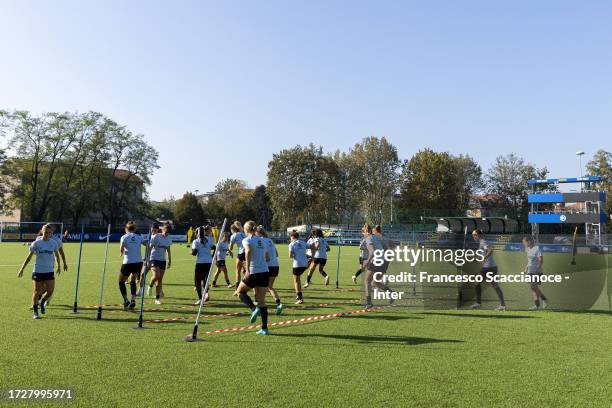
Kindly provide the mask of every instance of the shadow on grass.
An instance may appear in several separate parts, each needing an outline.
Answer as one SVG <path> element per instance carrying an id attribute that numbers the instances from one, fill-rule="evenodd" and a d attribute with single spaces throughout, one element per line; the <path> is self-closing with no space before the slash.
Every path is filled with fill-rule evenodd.
<path id="1" fill-rule="evenodd" d="M 586 314 L 605 315 L 612 316 L 612 311 L 600 310 L 547 310 L 550 312 L 562 313 L 581 314 Z"/>
<path id="2" fill-rule="evenodd" d="M 198 311 L 196 306 L 190 309 L 185 308 L 181 309 L 175 309 L 171 307 L 178 305 L 166 304 L 167 308 L 164 308 L 163 305 L 150 305 L 146 304 L 144 308 L 144 313 L 154 313 L 186 315 L 194 314 Z M 126 310 L 121 307 L 103 307 L 103 312 L 110 312 L 114 315 L 121 313 L 138 313 L 140 305 L 137 305 L 135 311 L 130 311 Z M 91 313 L 96 313 L 98 307 L 88 306 L 84 306 L 79 308 L 80 313 L 88 312 Z M 58 305 L 57 308 L 72 309 L 72 307 L 64 307 L 64 305 Z"/>
<path id="3" fill-rule="evenodd" d="M 312 337 L 324 339 L 332 339 L 353 342 L 361 344 L 402 345 L 417 345 L 437 343 L 463 343 L 463 340 L 447 339 L 440 339 L 423 337 L 401 336 L 350 335 L 336 334 L 308 334 L 302 333 L 298 334 L 273 332 L 274 337 L 294 337 L 305 338 Z"/>
<path id="4" fill-rule="evenodd" d="M 106 316 L 103 314 L 101 320 L 97 320 L 95 314 L 85 315 L 80 314 L 80 315 L 63 316 L 59 315 L 52 315 L 47 317 L 48 319 L 53 320 L 72 320 L 89 321 L 93 323 L 109 323 L 126 322 L 130 322 L 136 324 L 138 320 L 138 314 L 130 318 L 119 318 Z"/>
<path id="5" fill-rule="evenodd" d="M 424 319 L 424 317 L 412 316 L 413 315 L 407 316 L 397 316 L 377 314 L 358 314 L 345 316 L 345 318 L 356 319 L 382 320 L 391 321 L 395 321 L 415 319 Z"/>
<path id="6" fill-rule="evenodd" d="M 536 318 L 540 318 L 535 316 L 518 315 L 514 315 L 502 314 L 505 312 L 501 312 L 498 314 L 480 314 L 476 313 L 472 314 L 466 313 L 457 313 L 447 312 L 449 313 L 441 312 L 423 312 L 418 314 L 427 315 L 433 315 L 455 317 L 480 318 L 491 319 L 519 319 Z"/>

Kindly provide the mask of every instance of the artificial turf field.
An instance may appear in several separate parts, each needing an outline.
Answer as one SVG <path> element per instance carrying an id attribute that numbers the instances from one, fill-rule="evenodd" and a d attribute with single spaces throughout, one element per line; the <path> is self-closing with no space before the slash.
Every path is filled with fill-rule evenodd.
<path id="1" fill-rule="evenodd" d="M 15 275 L 28 250 L 20 243 L 1 243 L 0 248 L 2 347 L 0 357 L 0 388 L 74 388 L 77 397 L 70 406 L 81 407 L 359 407 L 383 406 L 400 407 L 550 407 L 612 406 L 612 316 L 608 313 L 425 310 L 418 308 L 391 308 L 309 322 L 270 327 L 270 336 L 255 336 L 255 329 L 211 334 L 204 332 L 249 326 L 247 310 L 227 288 L 213 288 L 200 329 L 202 342 L 188 344 L 182 340 L 192 329 L 196 308 L 192 283 L 194 259 L 184 245 L 173 245 L 173 266 L 165 275 L 163 305 L 157 306 L 148 298 L 145 305 L 145 330 L 133 330 L 138 316 L 117 306 L 105 307 L 102 321 L 95 321 L 102 271 L 104 244 L 93 243 L 84 245 L 79 296 L 80 315 L 69 315 L 73 302 L 78 244 L 64 244 L 70 270 L 56 279 L 56 291 L 44 319 L 33 320 L 29 309 L 31 294 L 30 265 L 20 280 Z M 304 290 L 305 305 L 294 305 L 286 246 L 280 245 L 281 273 L 276 284 L 287 308 L 282 316 L 270 315 L 270 323 L 361 309 L 359 287 L 349 280 L 356 268 L 357 247 L 342 248 L 340 288 L 335 291 L 336 251 L 331 251 L 327 269 L 333 283 L 326 288 L 317 273 L 312 286 Z M 116 283 L 120 261 L 117 244 L 110 246 L 104 303 L 113 306 L 122 300 Z M 27 406 L 22 402 L 1 403 L 10 406 Z M 163 324 L 150 320 L 177 319 Z"/>

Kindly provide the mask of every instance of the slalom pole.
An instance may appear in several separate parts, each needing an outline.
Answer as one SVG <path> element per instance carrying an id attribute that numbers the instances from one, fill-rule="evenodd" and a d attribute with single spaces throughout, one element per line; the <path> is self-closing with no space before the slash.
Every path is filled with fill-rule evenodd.
<path id="1" fill-rule="evenodd" d="M 336 289 L 339 289 L 339 280 L 340 264 L 340 260 L 341 244 L 340 246 L 341 234 L 338 238 L 337 242 L 338 246 L 337 260 L 336 280 Z"/>
<path id="2" fill-rule="evenodd" d="M 78 258 L 77 267 L 76 280 L 75 289 L 75 293 L 72 314 L 78 314 L 78 294 L 79 284 L 80 272 L 82 252 L 83 247 L 84 235 L 85 227 L 83 222 L 80 235 L 80 242 Z"/>
<path id="3" fill-rule="evenodd" d="M 216 264 L 214 261 L 216 259 L 219 248 L 220 241 L 225 229 L 227 218 L 225 218 L 223 222 L 221 230 L 219 234 L 214 253 L 213 257 L 213 261 L 211 264 L 205 284 L 204 291 L 200 300 L 199 308 L 197 314 L 192 334 L 187 336 L 184 340 L 188 342 L 195 342 L 201 340 L 197 338 L 198 327 L 199 321 L 203 307 L 204 301 L 208 293 L 209 281 L 212 274 L 213 265 Z"/>
<path id="4" fill-rule="evenodd" d="M 462 297 L 462 284 L 458 283 L 457 305 L 457 309 L 460 309 L 463 300 Z M 466 244 L 467 238 L 467 226 L 465 226 L 464 233 L 462 249 L 465 251 Z M 458 273 L 461 274 L 463 273 L 463 266 L 457 268 Z"/>
<path id="5" fill-rule="evenodd" d="M 141 300 L 139 312 L 138 325 L 134 329 L 143 329 L 143 316 L 145 297 L 145 289 L 147 274 L 149 267 L 150 243 L 151 245 L 152 231 L 153 225 L 151 225 L 149 231 L 145 252 L 144 269 L 144 273 L 140 282 L 144 282 L 140 285 L 141 295 Z"/>
<path id="6" fill-rule="evenodd" d="M 418 248 L 418 244 L 415 232 L 413 230 L 412 232 L 412 239 L 415 250 L 419 249 Z M 416 279 L 414 279 L 413 284 L 413 288 L 412 286 L 413 292 L 413 296 L 417 297 L 416 296 Z M 415 277 L 416 275 L 416 263 L 412 268 L 412 270 Z"/>
<path id="7" fill-rule="evenodd" d="M 108 249 L 110 236 L 111 224 L 108 224 L 107 234 L 106 238 L 105 253 L 103 268 L 102 280 L 101 285 L 100 296 L 97 313 L 97 320 L 102 320 L 102 310 L 103 298 L 105 278 L 106 269 L 107 265 Z"/>
<path id="8" fill-rule="evenodd" d="M 576 226 L 573 234 L 572 245 L 572 259 L 570 263 L 572 265 L 576 265 L 576 260 L 577 248 L 576 244 L 577 242 L 577 238 L 578 226 Z"/>

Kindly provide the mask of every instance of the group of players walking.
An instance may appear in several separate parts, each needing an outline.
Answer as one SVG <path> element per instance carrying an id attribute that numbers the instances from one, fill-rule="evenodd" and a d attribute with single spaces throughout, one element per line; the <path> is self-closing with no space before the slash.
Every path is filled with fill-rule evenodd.
<path id="1" fill-rule="evenodd" d="M 244 226 L 236 220 L 230 227 L 231 236 L 224 231 L 216 245 L 210 225 L 197 227 L 197 237 L 191 244 L 191 252 L 196 258 L 194 276 L 194 287 L 198 297 L 196 304 L 209 300 L 208 276 L 214 263 L 217 267 L 211 285 L 216 288 L 219 275 L 223 273 L 227 288 L 236 288 L 234 293 L 250 310 L 252 324 L 261 316 L 261 328 L 257 334 L 268 334 L 268 308 L 266 304 L 266 293 L 270 293 L 276 303 L 276 314 L 283 314 L 283 305 L 274 284 L 279 274 L 278 248 L 262 226 L 257 226 L 254 221 L 247 221 Z M 155 289 L 155 304 L 160 304 L 164 296 L 163 281 L 166 270 L 172 267 L 172 252 L 171 225 L 152 225 L 149 241 L 137 232 L 137 225 L 132 220 L 125 225 L 125 233 L 120 240 L 120 254 L 124 259 L 117 279 L 125 310 L 134 310 L 137 298 L 146 284 L 149 297 Z M 18 273 L 18 277 L 22 277 L 24 271 L 34 254 L 36 259 L 32 275 L 33 286 L 32 305 L 35 319 L 45 312 L 55 288 L 54 281 L 55 274 L 60 274 L 61 261 L 65 272 L 68 268 L 61 238 L 53 235 L 53 228 L 49 223 L 41 228 L 38 238 L 29 246 L 29 252 Z M 308 287 L 317 268 L 327 286 L 330 278 L 324 270 L 330 248 L 321 229 L 314 229 L 307 241 L 302 240 L 296 230 L 291 231 L 287 254 L 292 261 L 293 286 L 296 294 L 296 304 L 303 304 L 303 289 Z M 396 243 L 383 235 L 381 227 L 365 224 L 362 230 L 363 237 L 360 243 L 359 269 L 352 277 L 353 283 L 363 272 L 366 297 L 366 308 L 372 308 L 372 291 L 374 287 L 387 291 L 392 289 L 372 278 L 376 272 L 386 273 L 389 263 L 384 261 L 380 266 L 373 262 L 376 251 L 396 248 Z M 524 272 L 541 275 L 543 258 L 540 249 L 528 235 L 523 241 L 528 262 Z M 480 273 L 497 272 L 491 249 L 481 230 L 475 230 L 472 235 L 486 255 Z M 534 300 L 533 309 L 547 306 L 547 298 L 536 283 L 532 283 L 531 288 Z M 227 256 L 232 257 L 236 246 L 235 278 L 236 284 L 230 282 L 226 262 Z M 502 311 L 506 308 L 502 291 L 497 284 L 493 283 Z M 471 308 L 479 308 L 481 304 L 481 288 L 479 283 L 476 287 L 476 302 Z M 144 276 L 147 269 L 152 271 L 147 285 Z M 302 287 L 301 277 L 307 270 L 306 281 Z M 142 250 L 144 245 L 147 255 L 143 263 Z M 254 290 L 255 302 L 249 295 L 250 290 Z M 130 286 L 130 298 L 128 298 L 126 283 Z"/>

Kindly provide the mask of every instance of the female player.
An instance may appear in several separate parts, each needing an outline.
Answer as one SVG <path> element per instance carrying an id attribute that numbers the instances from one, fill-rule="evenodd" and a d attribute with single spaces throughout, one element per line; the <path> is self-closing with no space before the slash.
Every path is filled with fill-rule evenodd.
<path id="1" fill-rule="evenodd" d="M 63 264 L 63 270 L 65 273 L 68 269 L 65 253 L 63 247 L 63 242 L 61 238 L 55 235 L 54 236 L 55 229 L 52 224 L 44 224 L 51 229 L 51 239 L 54 240 L 57 245 L 60 258 Z M 44 307 L 49 306 L 51 297 L 51 294 L 48 294 L 45 288 L 47 282 L 43 282 L 43 288 L 44 290 L 40 297 L 45 296 L 45 300 Z M 42 239 L 42 230 L 41 228 L 36 239 L 38 240 Z"/>
<path id="2" fill-rule="evenodd" d="M 539 246 L 534 243 L 533 237 L 528 235 L 523 238 L 522 242 L 524 246 L 527 257 L 527 264 L 524 271 L 532 277 L 536 276 L 541 277 L 542 273 L 543 256 Z M 548 300 L 539 287 L 542 284 L 539 280 L 530 282 L 530 285 L 534 301 L 534 305 L 529 310 L 536 310 L 540 308 L 545 309 L 548 305 Z"/>
<path id="3" fill-rule="evenodd" d="M 372 287 L 376 284 L 373 278 L 375 273 L 383 271 L 383 265 L 376 265 L 374 258 L 374 254 L 376 250 L 383 250 L 382 240 L 377 236 L 372 234 L 372 227 L 367 223 L 362 227 L 362 232 L 368 253 L 368 256 L 364 263 L 366 271 L 364 281 L 366 297 L 366 302 L 365 306 L 367 310 L 373 307 L 372 300 Z"/>
<path id="4" fill-rule="evenodd" d="M 267 263 L 269 259 L 263 239 L 255 234 L 255 221 L 248 221 L 244 227 L 246 235 L 242 242 L 244 248 L 246 269 L 245 277 L 240 283 L 235 293 L 246 306 L 252 311 L 250 320 L 253 324 L 259 315 L 261 315 L 262 324 L 260 329 L 257 334 L 267 335 L 269 333 L 267 325 L 268 321 L 268 309 L 265 302 L 265 298 L 269 283 L 269 273 Z M 254 289 L 257 307 L 247 293 L 250 289 Z"/>
<path id="5" fill-rule="evenodd" d="M 32 306 L 34 319 L 38 319 L 38 313 L 40 307 L 40 313 L 45 314 L 45 302 L 53 293 L 55 285 L 54 282 L 54 271 L 55 261 L 57 261 L 57 274 L 60 275 L 60 263 L 58 247 L 56 241 L 52 239 L 52 229 L 50 225 L 46 224 L 41 229 L 42 235 L 42 239 L 32 242 L 29 249 L 29 253 L 18 272 L 17 277 L 21 278 L 26 267 L 34 254 L 37 254 L 32 276 L 33 283 Z"/>
<path id="6" fill-rule="evenodd" d="M 307 277 L 307 281 L 304 286 L 306 289 L 310 284 L 310 282 L 312 275 L 309 271 L 314 268 L 313 259 L 313 252 L 314 252 L 313 248 L 316 237 L 316 230 L 313 229 L 310 234 L 309 238 L 306 241 L 306 254 L 308 263 L 307 268 L 308 272 Z"/>
<path id="7" fill-rule="evenodd" d="M 144 264 L 139 277 L 132 276 L 127 280 L 131 283 L 132 281 L 137 280 L 138 289 L 136 293 L 136 297 L 141 295 L 141 290 L 144 290 L 145 282 L 145 277 L 144 279 L 145 272 L 150 265 L 146 259 Z M 160 231 L 159 225 L 155 222 L 151 227 L 151 235 L 148 239 L 159 233 Z M 149 243 L 145 241 L 143 245 L 148 245 Z"/>
<path id="8" fill-rule="evenodd" d="M 352 276 L 352 280 L 355 285 L 357 283 L 357 279 L 360 275 L 365 269 L 365 261 L 368 259 L 369 255 L 366 242 L 365 239 L 365 235 L 363 231 L 362 232 L 363 237 L 360 242 L 359 248 L 360 250 L 359 263 L 360 267 L 354 275 Z"/>
<path id="9" fill-rule="evenodd" d="M 206 293 L 205 296 L 204 301 L 208 301 L 209 295 L 206 286 L 207 278 L 212 265 L 212 256 L 211 251 L 214 251 L 215 247 L 212 236 L 210 235 L 212 231 L 211 227 L 208 225 L 199 227 L 198 226 L 197 233 L 198 238 L 192 242 L 192 255 L 196 256 L 195 274 L 194 279 L 196 291 L 198 295 L 198 301 L 194 304 L 199 305 L 202 298 L 202 288 L 205 288 Z"/>
<path id="10" fill-rule="evenodd" d="M 229 252 L 233 251 L 234 245 L 236 244 L 238 248 L 236 262 L 236 270 L 235 274 L 236 282 L 236 286 L 237 288 L 241 279 L 241 273 L 244 271 L 246 274 L 245 265 L 244 267 L 245 257 L 244 248 L 242 242 L 246 236 L 242 230 L 242 227 L 239 221 L 235 221 L 230 227 L 232 234 L 230 238 L 230 243 Z"/>
<path id="11" fill-rule="evenodd" d="M 329 285 L 329 277 L 324 270 L 324 266 L 326 265 L 327 257 L 327 252 L 331 249 L 323 236 L 323 233 L 321 229 L 317 229 L 313 231 L 314 237 L 309 240 L 311 242 L 310 246 L 313 253 L 312 261 L 309 267 L 309 271 L 307 277 L 307 281 L 304 286 L 305 288 L 309 286 L 313 274 L 318 264 L 319 272 L 324 278 L 325 285 Z"/>
<path id="12" fill-rule="evenodd" d="M 381 241 L 384 250 L 394 250 L 397 246 L 396 242 L 388 238 L 383 235 L 382 228 L 380 225 L 376 225 L 373 230 L 373 234 L 378 237 Z M 389 266 L 391 262 L 384 260 L 383 269 L 383 273 L 386 273 Z"/>
<path id="13" fill-rule="evenodd" d="M 492 256 L 493 250 L 485 239 L 483 232 L 479 229 L 475 229 L 472 233 L 473 240 L 479 243 L 479 250 L 484 251 L 484 259 L 480 273 L 485 279 L 487 273 L 497 274 L 498 270 L 497 266 Z M 500 302 L 500 306 L 496 309 L 502 311 L 506 310 L 506 307 L 502 290 L 496 282 L 491 282 L 491 285 L 494 289 Z M 482 297 L 482 288 L 480 283 L 475 283 L 476 301 L 471 307 L 473 309 L 477 309 L 481 307 Z"/>
<path id="14" fill-rule="evenodd" d="M 129 221 L 125 227 L 125 233 L 120 240 L 120 254 L 123 258 L 123 262 L 121 268 L 118 279 L 120 292 L 123 298 L 123 302 L 124 309 L 134 310 L 135 306 L 136 290 L 136 284 L 135 280 L 141 273 L 143 262 L 141 251 L 141 247 L 146 244 L 140 234 L 136 234 L 136 225 L 134 221 Z M 128 301 L 126 286 L 126 282 L 131 276 L 130 286 L 131 300 Z"/>
<path id="15" fill-rule="evenodd" d="M 172 244 L 172 241 L 169 235 L 171 228 L 169 224 L 164 224 L 161 230 L 162 232 L 152 236 L 150 246 L 150 262 L 152 274 L 148 289 L 148 295 L 151 295 L 152 288 L 156 283 L 156 293 L 155 304 L 161 304 L 161 299 L 163 292 L 163 279 L 166 269 L 170 269 L 172 260 L 170 248 Z"/>
<path id="16" fill-rule="evenodd" d="M 273 240 L 269 238 L 263 226 L 259 225 L 256 230 L 256 234 L 262 238 L 265 244 L 268 257 L 267 263 L 269 272 L 269 284 L 268 288 L 276 303 L 276 314 L 278 315 L 282 314 L 283 308 L 280 297 L 274 287 L 274 282 L 279 273 L 278 251 Z"/>
<path id="17" fill-rule="evenodd" d="M 221 239 L 215 260 L 216 262 L 217 269 L 213 278 L 212 286 L 217 288 L 217 283 L 216 283 L 220 273 L 223 272 L 226 283 L 228 288 L 232 288 L 234 285 L 230 282 L 226 265 L 225 259 L 228 252 L 231 256 L 228 245 L 228 233 L 224 232 Z"/>
<path id="18" fill-rule="evenodd" d="M 297 231 L 293 230 L 290 235 L 291 241 L 288 247 L 289 251 L 289 257 L 293 259 L 293 278 L 294 288 L 296 292 L 296 304 L 303 304 L 303 299 L 301 283 L 301 276 L 307 268 L 308 264 L 306 253 L 306 243 L 299 239 L 299 235 Z"/>

